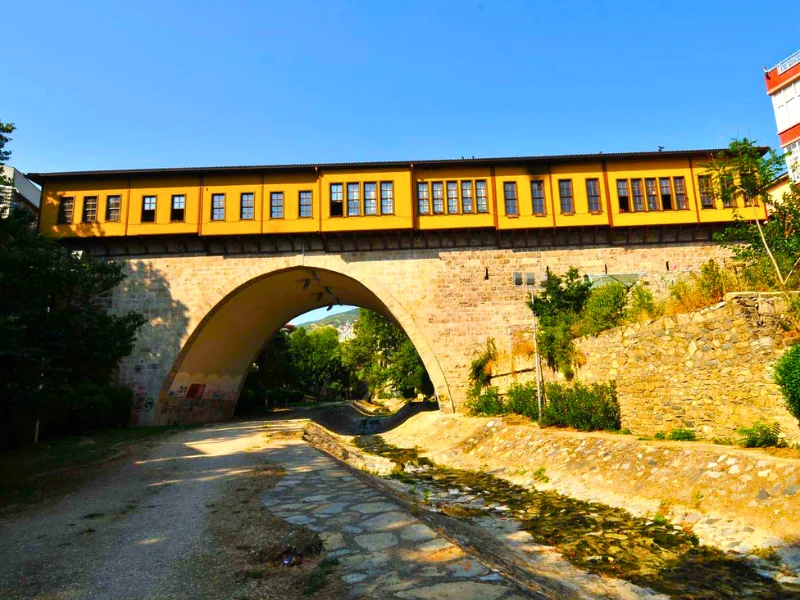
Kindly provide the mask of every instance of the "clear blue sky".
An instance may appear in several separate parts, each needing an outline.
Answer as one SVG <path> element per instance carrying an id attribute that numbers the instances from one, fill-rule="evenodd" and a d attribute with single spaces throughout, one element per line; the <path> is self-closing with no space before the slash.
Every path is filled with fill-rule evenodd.
<path id="1" fill-rule="evenodd" d="M 437 158 L 649 150 L 724 146 L 731 137 L 748 135 L 770 145 L 778 144 L 772 108 L 764 89 L 761 65 L 772 66 L 799 48 L 800 2 L 785 0 L 771 4 L 737 0 L 597 2 L 479 0 L 474 2 L 377 0 L 300 2 L 36 2 L 7 2 L 3 12 L 4 74 L 0 96 L 0 120 L 16 122 L 11 164 L 25 171 Z"/>

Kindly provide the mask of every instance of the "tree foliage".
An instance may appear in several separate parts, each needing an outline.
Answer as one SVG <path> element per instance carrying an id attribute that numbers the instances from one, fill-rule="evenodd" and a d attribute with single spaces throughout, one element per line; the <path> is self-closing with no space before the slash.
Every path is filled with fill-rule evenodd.
<path id="1" fill-rule="evenodd" d="M 0 219 L 0 410 L 7 425 L 15 406 L 36 412 L 45 404 L 44 399 L 66 398 L 74 390 L 84 385 L 106 386 L 120 360 L 131 352 L 137 331 L 146 321 L 138 312 L 115 316 L 104 309 L 101 303 L 124 278 L 122 267 L 114 262 L 101 261 L 69 251 L 55 241 L 35 234 L 30 227 L 30 217 L 23 211 L 14 208 L 7 219 Z"/>
<path id="2" fill-rule="evenodd" d="M 343 369 L 341 352 L 337 329 L 330 327 L 322 327 L 310 331 L 304 328 L 299 328 L 289 336 L 289 354 L 300 381 L 301 387 L 316 397 L 320 397 L 324 388 L 329 388 L 335 383 L 334 389 L 339 393 L 342 389 Z"/>
<path id="3" fill-rule="evenodd" d="M 4 148 L 10 142 L 11 138 L 10 134 L 14 132 L 16 126 L 12 123 L 5 123 L 0 120 L 0 166 L 4 165 L 11 155 L 11 151 Z M 9 183 L 4 176 L 2 172 L 0 172 L 0 185 L 8 185 Z"/>
<path id="4" fill-rule="evenodd" d="M 564 276 L 553 274 L 548 267 L 547 278 L 543 281 L 541 292 L 528 299 L 527 304 L 539 320 L 538 344 L 540 353 L 550 368 L 561 372 L 570 380 L 574 375 L 573 365 L 575 352 L 573 340 L 575 336 L 573 329 L 580 317 L 581 312 L 589 299 L 592 283 L 581 278 L 576 268 L 570 268 Z"/>
<path id="5" fill-rule="evenodd" d="M 792 183 L 788 192 L 780 198 L 774 198 L 769 194 L 776 178 L 786 168 L 783 157 L 771 150 L 764 155 L 755 142 L 746 138 L 732 141 L 728 149 L 706 167 L 711 177 L 715 197 L 725 205 L 735 206 L 736 223 L 724 232 L 715 236 L 715 240 L 730 248 L 735 259 L 745 268 L 742 274 L 745 280 L 757 289 L 774 289 L 778 290 L 797 289 L 800 282 L 797 266 L 800 261 L 800 187 Z M 767 220 L 763 219 L 763 208 L 766 204 L 770 214 Z"/>
<path id="6" fill-rule="evenodd" d="M 429 394 L 433 392 L 429 378 L 415 347 L 403 330 L 382 315 L 366 309 L 360 309 L 358 319 L 354 326 L 354 338 L 343 343 L 342 350 L 343 365 L 365 383 L 371 394 L 398 395 L 410 397 L 419 392 Z"/>

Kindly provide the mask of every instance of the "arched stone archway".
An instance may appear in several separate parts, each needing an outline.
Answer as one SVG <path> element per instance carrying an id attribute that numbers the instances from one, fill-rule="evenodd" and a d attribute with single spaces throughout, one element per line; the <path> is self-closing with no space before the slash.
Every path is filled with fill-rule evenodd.
<path id="1" fill-rule="evenodd" d="M 411 337 L 432 379 L 444 410 L 462 410 L 469 390 L 468 369 L 473 356 L 492 337 L 502 351 L 517 331 L 530 329 L 530 314 L 524 304 L 526 290 L 514 286 L 511 275 L 514 271 L 544 273 L 547 267 L 562 273 L 571 265 L 589 273 L 641 273 L 656 286 L 661 285 L 666 261 L 672 269 L 691 270 L 722 251 L 712 244 L 523 250 L 494 248 L 454 249 L 409 249 L 367 252 L 227 255 L 212 245 L 206 255 L 146 255 L 121 259 L 129 276 L 114 292 L 111 301 L 114 312 L 134 310 L 145 314 L 149 322 L 140 332 L 133 353 L 121 362 L 116 381 L 135 390 L 134 424 L 217 421 L 229 416 L 244 370 L 270 335 L 295 315 L 336 301 L 363 306 L 389 316 Z M 303 285 L 312 268 L 334 294 L 315 299 L 322 288 Z"/>
<path id="2" fill-rule="evenodd" d="M 372 289 L 351 275 L 309 264 L 276 269 L 240 283 L 242 276 L 230 284 L 240 284 L 226 294 L 223 287 L 208 292 L 202 305 L 214 305 L 191 334 L 176 358 L 160 392 L 154 422 L 160 424 L 174 422 L 202 422 L 225 419 L 232 415 L 247 370 L 267 339 L 294 317 L 313 309 L 337 304 L 354 305 L 372 310 L 389 318 L 405 331 L 418 351 L 439 396 L 446 402 L 450 402 L 447 380 L 426 338 L 412 317 L 387 289 Z"/>

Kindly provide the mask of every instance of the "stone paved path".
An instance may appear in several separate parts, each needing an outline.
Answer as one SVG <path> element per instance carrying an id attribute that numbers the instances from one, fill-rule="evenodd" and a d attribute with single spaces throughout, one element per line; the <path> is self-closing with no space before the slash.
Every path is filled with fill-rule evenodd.
<path id="1" fill-rule="evenodd" d="M 278 437 L 268 447 L 267 459 L 284 467 L 288 475 L 262 497 L 264 504 L 272 513 L 293 524 L 302 525 L 321 534 L 327 557 L 338 559 L 351 597 L 377 598 L 479 600 L 508 600 L 527 597 L 519 588 L 488 568 L 379 493 L 360 481 L 338 462 L 299 439 Z M 271 426 L 276 431 L 293 429 L 302 425 L 283 422 Z"/>

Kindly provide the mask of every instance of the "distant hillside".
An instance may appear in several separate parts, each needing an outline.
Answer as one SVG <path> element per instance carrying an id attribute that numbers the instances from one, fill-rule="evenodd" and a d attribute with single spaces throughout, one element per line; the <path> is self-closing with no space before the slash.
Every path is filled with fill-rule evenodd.
<path id="1" fill-rule="evenodd" d="M 345 325 L 351 326 L 357 318 L 358 316 L 359 309 L 356 308 L 345 312 L 325 317 L 316 321 L 304 323 L 299 326 L 311 329 L 326 326 L 332 326 L 338 329 Z"/>

